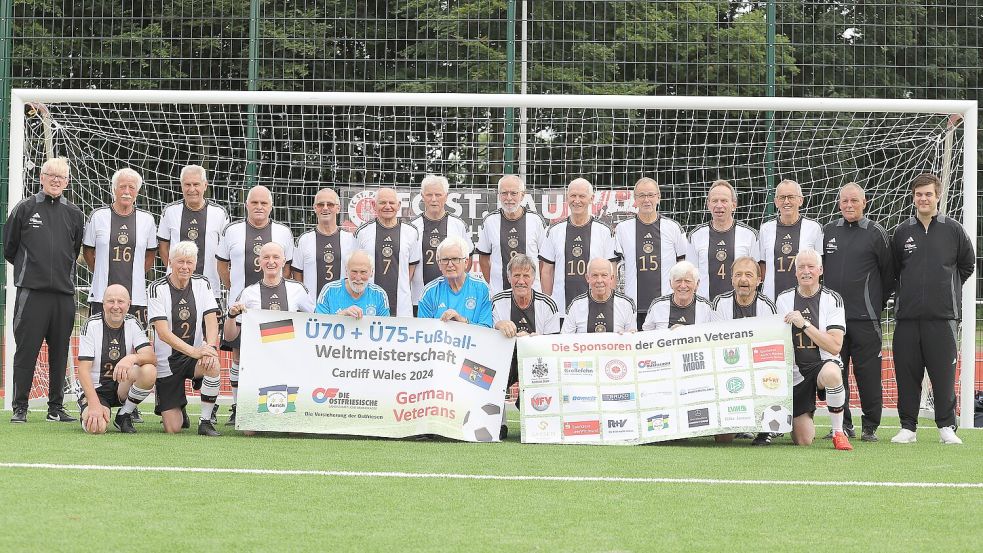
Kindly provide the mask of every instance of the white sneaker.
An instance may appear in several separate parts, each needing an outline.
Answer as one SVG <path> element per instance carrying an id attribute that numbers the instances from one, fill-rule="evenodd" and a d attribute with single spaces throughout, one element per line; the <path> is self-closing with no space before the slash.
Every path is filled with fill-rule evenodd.
<path id="1" fill-rule="evenodd" d="M 907 429 L 901 429 L 891 440 L 892 443 L 915 443 L 917 440 L 917 436 L 915 432 Z"/>
<path id="2" fill-rule="evenodd" d="M 947 445 L 959 444 L 963 443 L 961 439 L 955 434 L 955 428 L 951 426 L 939 428 L 940 442 Z"/>

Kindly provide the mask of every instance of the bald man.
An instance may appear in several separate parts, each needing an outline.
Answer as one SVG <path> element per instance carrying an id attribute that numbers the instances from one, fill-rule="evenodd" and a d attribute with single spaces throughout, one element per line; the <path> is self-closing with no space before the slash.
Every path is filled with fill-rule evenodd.
<path id="1" fill-rule="evenodd" d="M 340 211 L 340 199 L 337 193 L 329 188 L 323 188 L 315 195 L 313 208 L 317 221 L 316 227 L 300 236 L 291 266 L 293 278 L 304 283 L 311 295 L 312 300 L 316 300 L 321 289 L 328 283 L 340 280 L 345 274 L 345 260 L 355 249 L 354 234 L 338 227 L 338 215 Z"/>
<path id="2" fill-rule="evenodd" d="M 400 221 L 401 203 L 396 191 L 391 188 L 382 188 L 376 193 L 375 202 L 376 219 L 360 226 L 355 233 L 356 244 L 358 248 L 371 253 L 375 270 L 373 276 L 373 282 L 383 288 L 386 292 L 391 312 L 397 317 L 412 317 L 411 282 L 421 258 L 421 252 L 419 231 L 415 226 Z"/>
<path id="3" fill-rule="evenodd" d="M 273 199 L 270 190 L 264 186 L 254 186 L 248 193 L 245 204 L 246 218 L 230 224 L 223 230 L 216 255 L 218 272 L 223 285 L 229 290 L 228 298 L 237 299 L 245 288 L 260 281 L 263 275 L 263 270 L 260 263 L 260 254 L 262 246 L 273 241 L 282 247 L 286 261 L 282 268 L 283 276 L 290 277 L 289 264 L 293 257 L 293 237 L 289 227 L 272 221 Z M 223 340 L 222 349 L 233 351 L 233 363 L 230 369 L 230 379 L 233 395 L 233 402 L 237 401 L 239 374 L 239 340 Z"/>

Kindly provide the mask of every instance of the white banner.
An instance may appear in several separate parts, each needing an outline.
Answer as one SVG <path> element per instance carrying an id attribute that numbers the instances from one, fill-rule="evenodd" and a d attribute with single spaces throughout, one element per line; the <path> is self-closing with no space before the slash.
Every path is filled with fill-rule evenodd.
<path id="1" fill-rule="evenodd" d="M 778 315 L 622 335 L 609 333 L 522 337 L 518 341 L 522 436 L 523 443 L 580 443 L 629 445 L 727 433 L 766 431 L 783 432 L 791 431 L 793 349 L 789 327 Z"/>
<path id="2" fill-rule="evenodd" d="M 363 435 L 398 438 L 424 434 L 434 434 L 465 441 L 498 441 L 511 355 L 514 341 L 503 337 L 498 331 L 477 326 L 423 319 L 366 317 L 358 321 L 346 317 L 275 311 L 251 310 L 244 314 L 236 427 L 241 430 Z"/>

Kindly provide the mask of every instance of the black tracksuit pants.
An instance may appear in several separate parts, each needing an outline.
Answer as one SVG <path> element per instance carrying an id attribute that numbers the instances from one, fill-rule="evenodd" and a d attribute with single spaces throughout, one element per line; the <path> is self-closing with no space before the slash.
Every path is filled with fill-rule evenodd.
<path id="1" fill-rule="evenodd" d="M 957 347 L 956 337 L 958 322 L 954 320 L 913 320 L 897 320 L 893 341 L 893 352 L 898 392 L 898 410 L 902 428 L 916 430 L 919 411 L 922 381 L 926 368 L 931 382 L 934 398 L 935 420 L 938 427 L 952 426 L 956 424 L 955 407 L 956 403 L 955 390 Z"/>
<path id="2" fill-rule="evenodd" d="M 13 364 L 13 408 L 27 406 L 39 354 L 43 340 L 47 341 L 49 373 L 48 410 L 64 407 L 64 383 L 70 343 L 76 311 L 74 295 L 22 288 L 17 288 L 13 329 L 16 346 Z"/>
<path id="3" fill-rule="evenodd" d="M 851 362 L 863 413 L 862 418 L 862 428 L 874 430 L 880 425 L 883 405 L 881 376 L 882 372 L 882 338 L 879 321 L 861 320 L 848 320 L 840 354 L 843 365 L 842 376 L 848 404 L 851 391 L 848 378 Z M 853 427 L 852 417 L 849 407 L 844 412 L 844 427 Z"/>

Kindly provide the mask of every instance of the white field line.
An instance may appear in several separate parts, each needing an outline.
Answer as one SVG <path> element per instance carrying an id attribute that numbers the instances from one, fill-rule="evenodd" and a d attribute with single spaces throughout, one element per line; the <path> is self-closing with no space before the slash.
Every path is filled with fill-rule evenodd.
<path id="1" fill-rule="evenodd" d="M 86 465 L 35 463 L 0 463 L 0 469 L 25 469 L 126 472 L 197 473 L 221 474 L 374 478 L 426 479 L 568 482 L 583 483 L 684 484 L 709 485 L 751 485 L 844 487 L 905 488 L 983 488 L 983 483 L 973 482 L 889 482 L 843 481 L 775 480 L 749 480 L 727 479 L 637 477 L 579 476 L 513 475 L 389 472 L 373 471 L 288 470 L 204 467 L 132 466 Z"/>

